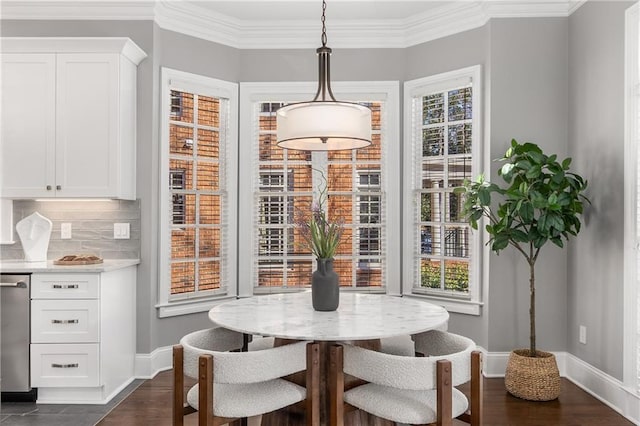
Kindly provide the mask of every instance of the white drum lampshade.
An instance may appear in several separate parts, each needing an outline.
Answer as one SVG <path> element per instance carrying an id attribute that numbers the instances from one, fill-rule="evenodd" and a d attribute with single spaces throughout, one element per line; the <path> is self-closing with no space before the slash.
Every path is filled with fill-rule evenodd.
<path id="1" fill-rule="evenodd" d="M 277 135 L 278 145 L 282 148 L 312 151 L 321 151 L 355 149 L 366 147 L 371 144 L 371 110 L 364 106 L 353 103 L 333 101 L 314 101 L 287 105 L 279 109 L 276 114 L 277 120 Z"/>

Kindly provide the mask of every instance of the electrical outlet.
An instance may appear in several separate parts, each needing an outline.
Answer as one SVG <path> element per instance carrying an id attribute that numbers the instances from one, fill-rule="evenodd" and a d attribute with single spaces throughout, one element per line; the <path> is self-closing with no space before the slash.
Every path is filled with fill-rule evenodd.
<path id="1" fill-rule="evenodd" d="M 72 237 L 72 224 L 70 223 L 61 223 L 61 239 L 71 239 Z"/>
<path id="2" fill-rule="evenodd" d="M 130 224 L 128 223 L 114 223 L 114 239 L 129 239 L 130 237 Z"/>
<path id="3" fill-rule="evenodd" d="M 579 343 L 584 344 L 588 343 L 587 342 L 587 338 L 586 333 L 587 333 L 586 326 L 581 325 L 579 328 Z"/>

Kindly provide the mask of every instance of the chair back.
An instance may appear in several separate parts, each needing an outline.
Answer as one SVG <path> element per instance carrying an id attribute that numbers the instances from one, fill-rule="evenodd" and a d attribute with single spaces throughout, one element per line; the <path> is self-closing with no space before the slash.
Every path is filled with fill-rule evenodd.
<path id="1" fill-rule="evenodd" d="M 450 333 L 438 331 L 429 332 L 438 334 L 428 339 L 434 345 L 430 349 L 429 356 L 421 357 L 411 357 L 391 355 L 349 345 L 344 345 L 344 372 L 369 382 L 401 389 L 420 390 L 436 389 L 436 364 L 438 360 L 449 360 L 452 364 L 452 381 L 454 386 L 468 382 L 471 377 L 470 363 L 471 353 L 475 348 L 475 343 L 468 338 Z M 416 350 L 418 350 L 418 344 L 416 340 Z"/>
<path id="2" fill-rule="evenodd" d="M 235 336 L 227 334 L 229 330 L 219 328 L 215 329 L 201 330 L 184 336 L 180 342 L 184 349 L 184 374 L 193 378 L 198 378 L 198 356 L 205 354 L 213 355 L 213 375 L 215 383 L 234 384 L 245 384 L 262 382 L 278 378 L 301 371 L 306 370 L 306 341 L 250 352 L 227 352 L 242 347 L 242 334 L 233 332 L 239 335 L 239 346 L 236 346 L 238 342 Z M 218 330 L 223 330 L 226 332 L 221 334 Z M 218 337 L 222 337 L 222 341 L 218 341 Z"/>

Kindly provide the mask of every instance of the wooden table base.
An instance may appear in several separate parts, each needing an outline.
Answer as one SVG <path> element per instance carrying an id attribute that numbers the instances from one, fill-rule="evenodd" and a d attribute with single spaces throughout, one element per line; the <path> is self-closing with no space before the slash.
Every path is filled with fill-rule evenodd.
<path id="1" fill-rule="evenodd" d="M 328 425 L 330 408 L 328 381 L 329 373 L 329 347 L 337 342 L 332 342 L 320 341 L 320 412 L 321 426 Z M 306 426 L 305 414 L 293 407 L 289 407 L 262 416 L 261 426 Z M 382 419 L 358 410 L 346 414 L 344 426 L 392 426 L 396 423 Z M 357 341 L 352 341 L 348 343 L 374 350 L 379 350 L 381 341 L 377 340 Z M 305 386 L 305 372 L 301 372 L 287 377 L 287 379 L 302 386 Z M 276 339 L 275 346 L 280 346 L 292 342 L 285 339 Z M 345 376 L 345 383 L 347 387 L 356 380 L 350 376 Z"/>

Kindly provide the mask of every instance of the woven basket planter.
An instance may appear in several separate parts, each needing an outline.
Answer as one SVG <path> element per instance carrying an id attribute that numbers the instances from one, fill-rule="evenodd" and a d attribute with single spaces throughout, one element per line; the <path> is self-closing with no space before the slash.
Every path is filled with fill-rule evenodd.
<path id="1" fill-rule="evenodd" d="M 505 374 L 505 385 L 508 392 L 515 396 L 526 400 L 537 401 L 548 401 L 556 399 L 560 394 L 560 377 L 555 356 L 549 352 L 537 351 L 537 357 L 528 357 L 529 349 L 519 349 L 511 352 Z"/>

